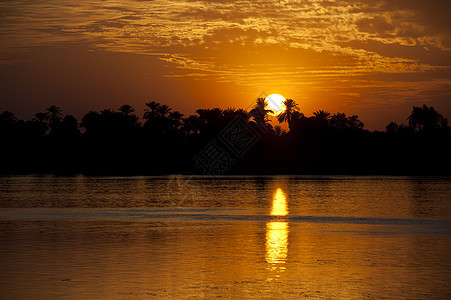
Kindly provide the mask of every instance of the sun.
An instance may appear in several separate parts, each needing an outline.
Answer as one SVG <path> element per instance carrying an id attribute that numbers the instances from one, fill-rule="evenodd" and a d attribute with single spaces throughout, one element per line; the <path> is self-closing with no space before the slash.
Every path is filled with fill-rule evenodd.
<path id="1" fill-rule="evenodd" d="M 266 108 L 272 110 L 273 112 L 271 115 L 275 116 L 279 114 L 285 110 L 286 108 L 283 102 L 285 101 L 285 99 L 282 95 L 278 94 L 272 94 L 268 96 L 264 99 L 268 101 L 268 104 Z"/>

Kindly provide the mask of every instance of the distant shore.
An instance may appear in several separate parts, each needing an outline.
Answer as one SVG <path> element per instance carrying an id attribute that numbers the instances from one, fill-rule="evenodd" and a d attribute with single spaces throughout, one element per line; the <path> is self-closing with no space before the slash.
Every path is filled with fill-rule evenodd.
<path id="1" fill-rule="evenodd" d="M 125 104 L 117 110 L 106 109 L 100 112 L 89 112 L 79 121 L 70 115 L 64 115 L 58 107 L 52 106 L 29 121 L 19 120 L 10 112 L 0 113 L 0 139 L 2 143 L 0 161 L 0 174 L 40 174 L 133 175 L 203 174 L 212 176 L 229 175 L 326 174 L 345 175 L 451 175 L 451 136 L 448 121 L 431 106 L 413 107 L 407 125 L 390 122 L 384 132 L 366 130 L 357 115 L 347 116 L 341 113 L 331 114 L 325 111 L 318 111 L 309 117 L 300 112 L 296 102 L 290 99 L 286 100 L 286 109 L 277 116 L 279 123 L 288 123 L 290 131 L 285 131 L 278 125 L 272 124 L 267 117 L 270 112 L 264 99 L 259 98 L 254 108 L 248 112 L 242 109 L 198 109 L 195 114 L 187 117 L 165 105 L 155 102 L 146 103 L 147 108 L 141 121 L 131 106 Z"/>

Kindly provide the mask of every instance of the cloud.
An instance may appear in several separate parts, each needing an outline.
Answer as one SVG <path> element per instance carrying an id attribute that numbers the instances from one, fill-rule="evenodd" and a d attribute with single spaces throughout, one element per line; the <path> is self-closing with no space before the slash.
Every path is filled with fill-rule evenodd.
<path id="1" fill-rule="evenodd" d="M 377 89 L 381 86 L 394 86 L 383 78 L 388 74 L 399 74 L 399 82 L 411 82 L 410 78 L 415 77 L 417 82 L 423 82 L 422 88 L 435 89 L 437 85 L 429 84 L 433 80 L 440 80 L 445 87 L 451 85 L 449 74 L 442 72 L 451 68 L 451 20 L 448 16 L 451 6 L 450 1 L 432 0 L 393 0 L 389 1 L 365 0 L 253 1 L 249 0 L 227 1 L 156 0 L 150 1 L 94 1 L 44 0 L 26 1 L 13 0 L 0 3 L 1 26 L 0 31 L 0 59 L 4 62 L 10 62 L 32 47 L 59 45 L 63 43 L 80 43 L 109 52 L 132 53 L 158 56 L 160 60 L 174 67 L 164 76 L 226 82 L 248 86 L 291 86 L 321 90 L 334 89 L 338 91 L 345 81 L 349 88 L 359 87 L 362 82 L 356 79 L 366 78 L 365 88 Z M 426 95 L 415 89 L 404 93 L 415 93 L 422 97 Z M 378 80 L 367 80 L 382 74 Z"/>

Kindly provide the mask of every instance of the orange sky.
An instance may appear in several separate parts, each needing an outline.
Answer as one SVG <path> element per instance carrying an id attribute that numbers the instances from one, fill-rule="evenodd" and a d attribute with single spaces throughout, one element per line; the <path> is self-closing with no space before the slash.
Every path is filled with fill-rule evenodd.
<path id="1" fill-rule="evenodd" d="M 384 2 L 379 0 L 239 1 L 176 1 L 172 0 L 134 1 L 107 0 L 100 1 L 39 0 L 27 1 L 12 0 L 0 2 L 0 111 L 11 110 L 21 118 L 27 118 L 53 104 L 60 106 L 64 112 L 79 117 L 89 110 L 117 107 L 125 103 L 133 105 L 141 115 L 145 102 L 155 99 L 189 115 L 201 107 L 227 107 L 248 108 L 257 96 L 264 94 L 279 93 L 298 102 L 302 111 L 307 115 L 318 109 L 359 115 L 368 129 L 383 129 L 390 120 L 404 122 L 413 105 L 427 104 L 435 106 L 445 117 L 451 118 L 451 2 L 443 0 L 394 0 Z"/>

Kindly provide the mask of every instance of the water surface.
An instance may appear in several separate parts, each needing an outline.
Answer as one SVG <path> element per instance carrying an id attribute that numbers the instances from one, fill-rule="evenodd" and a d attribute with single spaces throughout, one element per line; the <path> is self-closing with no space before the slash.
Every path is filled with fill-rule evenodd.
<path id="1" fill-rule="evenodd" d="M 293 299 L 301 297 L 323 299 L 438 298 L 451 298 L 451 185 L 449 177 L 306 177 L 222 177 L 218 178 L 178 176 L 162 177 L 78 177 L 28 176 L 0 178 L 0 285 L 1 299 L 31 298 L 35 299 L 150 298 L 242 298 Z"/>

